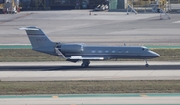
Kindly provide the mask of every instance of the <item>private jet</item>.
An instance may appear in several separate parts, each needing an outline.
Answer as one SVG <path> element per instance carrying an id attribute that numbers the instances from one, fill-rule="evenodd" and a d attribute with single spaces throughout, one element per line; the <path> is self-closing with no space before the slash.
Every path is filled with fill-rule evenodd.
<path id="1" fill-rule="evenodd" d="M 93 46 L 84 44 L 74 43 L 68 43 L 52 42 L 44 33 L 41 29 L 33 26 L 29 27 L 23 27 L 19 29 L 21 30 L 25 30 L 32 46 L 32 50 L 56 56 L 58 56 L 62 57 L 67 61 L 75 62 L 82 61 L 81 67 L 88 67 L 90 63 L 90 61 L 97 60 L 120 59 L 118 58 L 127 59 L 144 59 L 146 63 L 145 66 L 148 67 L 149 65 L 147 61 L 147 59 L 155 58 L 160 56 L 160 55 L 150 50 L 146 47 L 142 46 Z"/>

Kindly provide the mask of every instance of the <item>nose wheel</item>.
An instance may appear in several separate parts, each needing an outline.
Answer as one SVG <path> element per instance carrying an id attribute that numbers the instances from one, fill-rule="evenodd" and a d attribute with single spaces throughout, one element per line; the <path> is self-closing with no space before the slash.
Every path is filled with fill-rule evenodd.
<path id="1" fill-rule="evenodd" d="M 81 67 L 88 67 L 90 63 L 90 61 L 88 60 L 83 60 L 83 64 L 82 62 Z"/>
<path id="2" fill-rule="evenodd" d="M 149 67 L 149 64 L 145 64 L 145 67 Z"/>
<path id="3" fill-rule="evenodd" d="M 145 60 L 146 64 L 145 63 L 145 67 L 149 67 L 149 65 L 147 61 L 148 60 Z"/>

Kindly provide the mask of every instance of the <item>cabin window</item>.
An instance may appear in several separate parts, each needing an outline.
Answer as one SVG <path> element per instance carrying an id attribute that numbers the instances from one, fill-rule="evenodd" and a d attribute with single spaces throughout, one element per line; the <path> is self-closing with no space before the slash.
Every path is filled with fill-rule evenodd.
<path id="1" fill-rule="evenodd" d="M 112 51 L 112 53 L 115 53 L 115 51 Z"/>
<path id="2" fill-rule="evenodd" d="M 105 53 L 106 53 L 110 52 L 106 50 Z"/>
<path id="3" fill-rule="evenodd" d="M 117 52 L 122 53 L 122 51 L 120 50 Z"/>
<path id="4" fill-rule="evenodd" d="M 125 51 L 125 53 L 129 53 L 129 51 Z"/>
<path id="5" fill-rule="evenodd" d="M 94 53 L 97 51 L 93 50 L 90 52 Z"/>
<path id="6" fill-rule="evenodd" d="M 98 50 L 98 53 L 102 53 L 101 49 L 99 52 Z"/>

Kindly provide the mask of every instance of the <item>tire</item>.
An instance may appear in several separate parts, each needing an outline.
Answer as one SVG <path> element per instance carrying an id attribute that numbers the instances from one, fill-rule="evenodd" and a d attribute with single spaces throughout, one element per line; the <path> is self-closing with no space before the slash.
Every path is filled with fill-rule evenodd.
<path id="1" fill-rule="evenodd" d="M 148 63 L 147 65 L 146 63 L 145 67 L 149 67 Z"/>

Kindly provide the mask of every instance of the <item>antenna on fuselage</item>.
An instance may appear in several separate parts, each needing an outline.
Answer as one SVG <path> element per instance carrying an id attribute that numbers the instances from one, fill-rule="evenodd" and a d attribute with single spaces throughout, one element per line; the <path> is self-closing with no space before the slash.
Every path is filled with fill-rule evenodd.
<path id="1" fill-rule="evenodd" d="M 124 43 L 124 46 L 126 46 L 126 43 Z"/>

